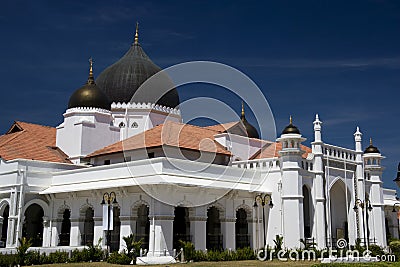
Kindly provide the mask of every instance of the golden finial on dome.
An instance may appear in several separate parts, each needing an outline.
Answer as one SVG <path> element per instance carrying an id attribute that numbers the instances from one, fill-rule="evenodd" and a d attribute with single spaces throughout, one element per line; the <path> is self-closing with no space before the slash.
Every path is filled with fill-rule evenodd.
<path id="1" fill-rule="evenodd" d="M 242 101 L 241 115 L 242 118 L 246 117 L 245 116 L 244 106 L 244 102 Z"/>
<path id="2" fill-rule="evenodd" d="M 94 84 L 93 68 L 93 60 L 91 56 L 89 59 L 90 66 L 89 73 L 88 82 L 86 83 L 90 84 Z"/>
<path id="3" fill-rule="evenodd" d="M 139 24 L 140 23 L 136 22 L 136 30 L 134 40 L 134 44 L 137 45 L 138 43 L 138 36 Z"/>

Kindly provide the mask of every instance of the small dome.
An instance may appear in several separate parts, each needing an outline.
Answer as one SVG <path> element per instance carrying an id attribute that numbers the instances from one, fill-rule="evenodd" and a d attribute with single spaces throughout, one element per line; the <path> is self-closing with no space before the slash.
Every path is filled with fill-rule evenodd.
<path id="1" fill-rule="evenodd" d="M 298 128 L 292 124 L 292 118 L 290 115 L 290 124 L 284 128 L 284 129 L 281 134 L 300 134 L 300 132 Z"/>
<path id="2" fill-rule="evenodd" d="M 372 141 L 372 139 L 370 139 L 370 145 L 365 149 L 364 154 L 371 153 L 380 153 L 380 152 L 377 147 L 373 146 Z"/>
<path id="3" fill-rule="evenodd" d="M 250 138 L 255 138 L 259 139 L 259 135 L 257 129 L 247 121 L 245 117 L 244 106 L 243 101 L 242 103 L 242 107 L 241 120 L 245 129 L 247 133 L 247 137 Z"/>
<path id="4" fill-rule="evenodd" d="M 141 47 L 138 41 L 138 30 L 137 28 L 134 42 L 124 56 L 103 71 L 97 78 L 96 82 L 100 89 L 107 95 L 111 102 L 121 102 L 129 103 L 140 86 L 148 79 L 162 69 L 155 64 L 154 64 Z M 153 103 L 156 102 L 161 105 L 174 108 L 178 106 L 180 102 L 177 90 L 174 88 L 164 95 L 159 99 L 160 96 L 147 94 L 140 97 L 140 99 L 134 99 L 135 102 Z"/>
<path id="5" fill-rule="evenodd" d="M 93 72 L 92 60 L 90 60 L 90 68 L 89 77 L 87 83 L 83 86 L 75 91 L 71 96 L 68 104 L 68 108 L 83 107 L 88 107 L 99 108 L 103 109 L 110 110 L 111 104 L 108 98 L 96 85 L 94 81 Z"/>

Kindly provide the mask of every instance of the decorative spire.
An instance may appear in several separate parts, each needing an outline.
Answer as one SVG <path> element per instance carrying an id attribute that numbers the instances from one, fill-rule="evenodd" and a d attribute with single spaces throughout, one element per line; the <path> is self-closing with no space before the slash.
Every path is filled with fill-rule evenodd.
<path id="1" fill-rule="evenodd" d="M 241 119 L 244 120 L 245 118 L 244 103 L 242 100 L 241 116 Z"/>
<path id="2" fill-rule="evenodd" d="M 139 24 L 137 21 L 136 26 L 136 30 L 134 40 L 134 45 L 138 45 L 139 44 L 138 39 L 139 35 L 138 34 L 139 28 Z"/>
<path id="3" fill-rule="evenodd" d="M 87 84 L 95 84 L 95 82 L 93 74 L 93 61 L 92 56 L 89 60 L 90 66 L 89 73 L 89 75 L 88 79 Z"/>

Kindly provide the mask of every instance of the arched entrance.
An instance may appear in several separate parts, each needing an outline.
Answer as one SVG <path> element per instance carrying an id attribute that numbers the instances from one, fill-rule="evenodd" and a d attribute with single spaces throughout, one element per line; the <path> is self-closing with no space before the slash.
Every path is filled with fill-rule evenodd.
<path id="1" fill-rule="evenodd" d="M 250 240 L 248 232 L 248 223 L 247 212 L 242 208 L 241 208 L 236 211 L 235 236 L 236 234 L 236 248 L 239 248 L 250 247 Z"/>
<path id="2" fill-rule="evenodd" d="M 304 185 L 302 189 L 303 199 L 303 219 L 304 233 L 304 237 L 307 238 L 311 238 L 312 232 L 312 222 L 311 217 L 312 219 L 311 212 L 311 196 L 310 191 L 306 185 Z"/>
<path id="3" fill-rule="evenodd" d="M 207 233 L 206 240 L 206 247 L 207 249 L 216 250 L 222 250 L 223 248 L 223 241 L 221 231 L 220 212 L 215 206 L 209 208 L 207 212 L 206 233 Z"/>
<path id="4" fill-rule="evenodd" d="M 348 241 L 348 216 L 349 204 L 350 200 L 346 199 L 345 184 L 341 180 L 337 180 L 330 190 L 330 214 L 332 245 L 335 245 L 337 240 L 343 238 Z M 347 197 L 348 199 L 351 193 L 347 192 Z"/>
<path id="5" fill-rule="evenodd" d="M 28 238 L 26 239 L 31 239 L 32 245 L 34 247 L 38 247 L 42 246 L 43 240 L 43 220 L 44 212 L 41 206 L 35 203 L 29 206 L 26 210 L 24 214 L 25 218 L 23 225 L 22 236 Z"/>
<path id="6" fill-rule="evenodd" d="M 120 229 L 121 225 L 120 216 L 120 208 L 118 207 L 113 207 L 113 230 L 111 231 L 110 249 L 112 251 L 117 251 L 119 250 L 120 242 Z"/>
<path id="7" fill-rule="evenodd" d="M 143 239 L 143 241 L 142 248 L 147 249 L 149 248 L 149 234 L 150 226 L 149 213 L 149 209 L 145 204 L 141 204 L 138 208 L 137 210 L 136 231 L 136 236 L 135 234 L 136 241 Z"/>
<path id="8" fill-rule="evenodd" d="M 189 209 L 185 207 L 176 207 L 174 213 L 175 215 L 173 223 L 173 248 L 179 249 L 182 246 L 179 244 L 179 240 L 183 241 L 187 242 L 186 241 L 190 242 L 191 241 L 190 230 L 189 213 Z"/>
<path id="9" fill-rule="evenodd" d="M 2 215 L 3 219 L 1 239 L 3 246 L 7 245 L 6 244 L 7 238 L 8 226 L 9 210 L 9 206 L 7 205 L 4 209 L 4 210 Z"/>
<path id="10" fill-rule="evenodd" d="M 71 214 L 69 209 L 65 209 L 62 213 L 61 232 L 59 235 L 59 246 L 69 246 L 70 242 L 70 233 L 71 227 L 70 214 Z"/>
<path id="11" fill-rule="evenodd" d="M 94 233 L 94 211 L 92 207 L 86 207 L 81 214 L 81 217 L 83 214 L 83 232 L 81 235 L 81 245 L 87 245 L 85 246 L 93 245 Z"/>

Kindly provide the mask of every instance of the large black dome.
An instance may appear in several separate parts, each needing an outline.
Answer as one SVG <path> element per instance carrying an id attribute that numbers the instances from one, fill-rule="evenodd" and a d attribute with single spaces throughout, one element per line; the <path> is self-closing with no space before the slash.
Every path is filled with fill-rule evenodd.
<path id="1" fill-rule="evenodd" d="M 93 75 L 92 66 L 92 61 L 90 61 L 91 65 L 90 67 L 90 71 L 88 80 L 86 84 L 75 91 L 71 96 L 68 104 L 68 108 L 83 107 L 88 107 L 99 108 L 103 109 L 110 110 L 111 104 L 107 96 L 96 86 Z"/>
<path id="2" fill-rule="evenodd" d="M 97 78 L 96 82 L 99 87 L 108 97 L 113 102 L 123 102 L 127 103 L 131 101 L 132 97 L 143 82 L 161 70 L 161 68 L 154 64 L 143 50 L 137 40 L 137 34 L 135 35 L 135 41 L 123 57 L 113 64 L 105 69 Z M 149 94 L 141 94 L 140 97 L 133 99 L 134 102 L 154 103 L 156 98 L 157 104 L 174 108 L 179 105 L 179 96 L 176 89 L 173 89 L 158 100 L 158 96 L 154 96 L 154 92 Z"/>

